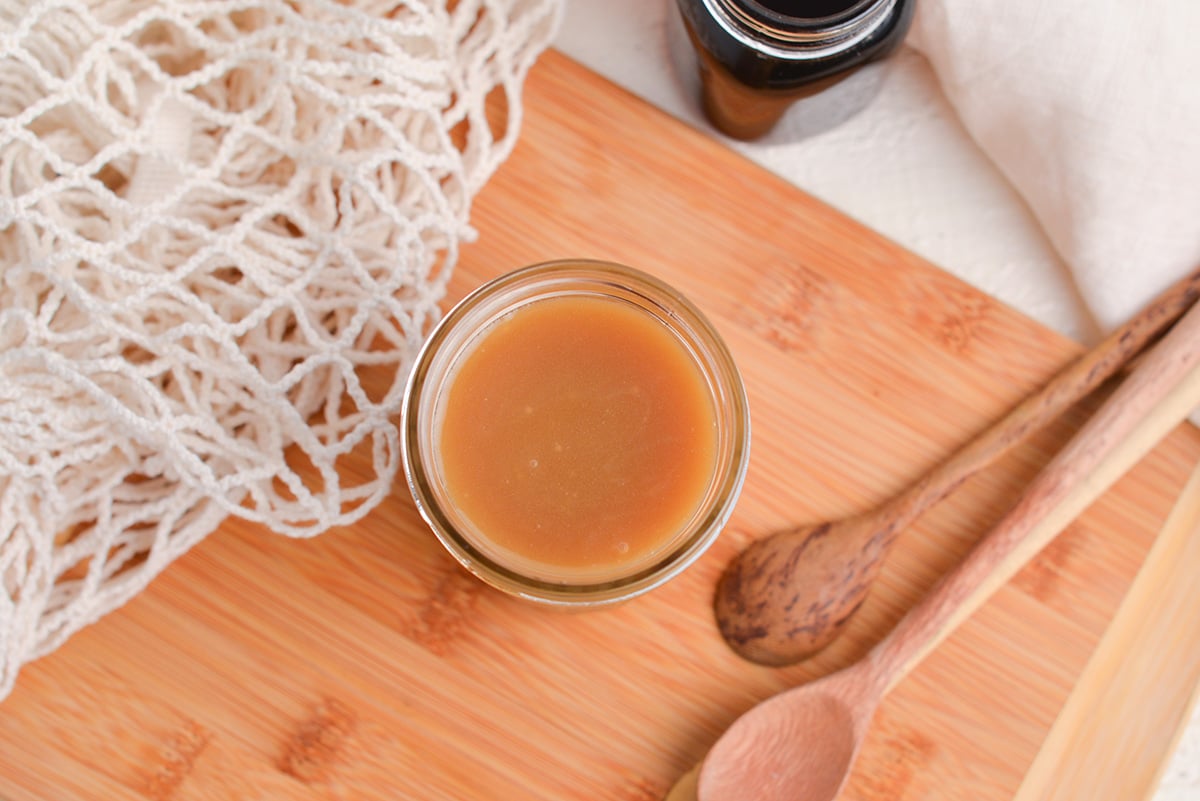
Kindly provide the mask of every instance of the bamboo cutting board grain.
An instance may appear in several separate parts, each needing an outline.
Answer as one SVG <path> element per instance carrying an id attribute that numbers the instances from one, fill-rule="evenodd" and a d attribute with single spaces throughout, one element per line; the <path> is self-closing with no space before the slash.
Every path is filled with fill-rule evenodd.
<path id="1" fill-rule="evenodd" d="M 454 299 L 487 278 L 525 263 L 566 256 L 609 258 L 648 269 L 683 289 L 721 328 L 745 374 L 753 414 L 754 446 L 745 492 L 727 532 L 696 566 L 662 589 L 613 610 L 582 614 L 551 613 L 498 595 L 460 571 L 422 524 L 401 482 L 387 502 L 358 526 L 295 542 L 233 520 L 172 566 L 139 597 L 23 671 L 13 694 L 0 705 L 0 799 L 97 799 L 658 799 L 739 713 L 774 692 L 858 658 L 1003 510 L 1083 418 L 1079 409 L 971 483 L 899 539 L 873 594 L 843 640 L 810 664 L 775 671 L 741 662 L 720 641 L 708 606 L 719 570 L 742 545 L 780 526 L 843 515 L 878 502 L 923 472 L 1053 374 L 1080 350 L 554 53 L 549 53 L 529 77 L 522 141 L 472 209 L 480 240 L 464 249 L 450 292 Z M 847 799 L 1012 799 L 1200 455 L 1200 432 L 1182 426 L 999 593 L 888 697 L 862 754 Z M 1200 648 L 1200 631 L 1174 631 L 1157 646 L 1166 671 Z M 1143 797 L 1145 780 L 1133 779 L 1110 797 Z M 1117 740 L 1125 719 L 1089 720 Z"/>

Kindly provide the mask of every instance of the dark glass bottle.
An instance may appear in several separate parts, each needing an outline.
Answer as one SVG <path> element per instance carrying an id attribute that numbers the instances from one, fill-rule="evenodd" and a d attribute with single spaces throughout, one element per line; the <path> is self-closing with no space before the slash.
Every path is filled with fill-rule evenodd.
<path id="1" fill-rule="evenodd" d="M 890 53 L 905 38 L 916 0 L 676 0 L 699 60 L 704 113 L 717 128 L 735 138 L 750 139 L 766 134 L 792 104 L 829 86 L 860 66 Z"/>

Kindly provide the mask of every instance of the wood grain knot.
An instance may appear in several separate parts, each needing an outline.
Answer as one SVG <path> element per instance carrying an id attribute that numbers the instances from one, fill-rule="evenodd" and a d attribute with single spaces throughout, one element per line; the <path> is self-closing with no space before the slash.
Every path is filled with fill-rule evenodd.
<path id="1" fill-rule="evenodd" d="M 470 628 L 477 600 L 484 586 L 478 579 L 459 568 L 458 564 L 450 564 L 433 589 L 420 605 L 414 618 L 401 625 L 403 634 L 438 656 L 445 656 L 452 650 L 452 646 Z"/>
<path id="2" fill-rule="evenodd" d="M 911 302 L 918 322 L 918 329 L 928 331 L 933 339 L 944 349 L 955 355 L 964 355 L 970 351 L 981 330 L 993 303 L 984 295 L 955 281 L 947 279 L 935 281 L 933 286 L 923 288 Z"/>
<path id="3" fill-rule="evenodd" d="M 192 771 L 197 760 L 212 740 L 212 733 L 193 720 L 188 720 L 171 735 L 159 753 L 157 766 L 147 779 L 144 790 L 146 796 L 157 801 L 165 801 L 173 796 L 177 789 Z"/>
<path id="4" fill-rule="evenodd" d="M 301 724 L 286 744 L 278 766 L 282 772 L 304 783 L 318 782 L 327 779 L 356 726 L 356 716 L 350 708 L 335 698 L 325 698 L 316 707 L 310 717 Z"/>
<path id="5" fill-rule="evenodd" d="M 930 788 L 927 770 L 937 751 L 937 744 L 927 736 L 912 728 L 891 721 L 878 728 L 886 729 L 880 749 L 887 755 L 874 762 L 872 770 L 860 772 L 864 788 L 869 788 L 862 796 L 871 798 L 884 798 L 894 801 L 928 798 Z"/>
<path id="6" fill-rule="evenodd" d="M 1042 604 L 1051 604 L 1062 591 L 1064 577 L 1072 573 L 1079 556 L 1076 552 L 1080 543 L 1079 537 L 1085 532 L 1077 521 L 1069 525 L 1053 540 L 1014 578 L 1013 585 L 1027 593 Z"/>
<path id="7" fill-rule="evenodd" d="M 750 294 L 740 301 L 734 313 L 735 318 L 765 341 L 784 352 L 795 352 L 811 350 L 815 347 L 818 334 L 824 328 L 826 321 L 835 315 L 835 288 L 827 279 L 797 264 L 786 264 L 770 270 L 760 280 L 756 281 Z"/>

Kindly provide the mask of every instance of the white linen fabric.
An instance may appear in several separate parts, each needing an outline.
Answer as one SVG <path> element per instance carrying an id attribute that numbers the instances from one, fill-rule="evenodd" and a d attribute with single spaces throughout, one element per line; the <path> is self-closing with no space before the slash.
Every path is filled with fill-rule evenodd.
<path id="1" fill-rule="evenodd" d="M 919 0 L 909 41 L 927 57 L 943 89 L 972 137 L 1023 197 L 1071 271 L 1080 292 L 1103 330 L 1118 325 L 1179 277 L 1200 266 L 1200 45 L 1200 4 L 1192 0 L 1150 0 L 1134 4 L 1108 0 L 976 0 L 971 3 Z"/>
<path id="2" fill-rule="evenodd" d="M 152 577 L 232 514 L 289 535 L 308 536 L 361 518 L 390 492 L 400 458 L 394 418 L 411 360 L 434 318 L 460 242 L 469 236 L 470 200 L 509 152 L 519 129 L 521 83 L 530 65 L 553 36 L 560 10 L 553 0 L 0 0 L 0 699 L 10 692 L 20 667 L 139 592 Z M 508 124 L 493 132 L 484 107 L 498 93 L 507 101 Z M 338 467 L 350 452 L 369 455 L 369 475 L 345 475 Z"/>

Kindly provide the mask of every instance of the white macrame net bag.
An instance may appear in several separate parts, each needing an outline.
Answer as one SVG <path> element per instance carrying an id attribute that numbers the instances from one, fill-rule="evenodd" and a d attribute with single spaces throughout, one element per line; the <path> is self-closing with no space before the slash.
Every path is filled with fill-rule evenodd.
<path id="1" fill-rule="evenodd" d="M 359 519 L 389 493 L 398 465 L 398 435 L 393 423 L 411 360 L 433 320 L 467 226 L 470 200 L 510 151 L 519 126 L 521 82 L 552 36 L 559 0 L 167 0 L 0 0 L 0 583 L 0 699 L 11 691 L 19 668 L 140 591 L 154 575 L 232 514 L 304 537 Z M 496 133 L 484 114 L 488 95 L 501 95 L 509 123 Z M 371 475 L 345 475 L 338 467 L 349 453 L 370 454 Z"/>

